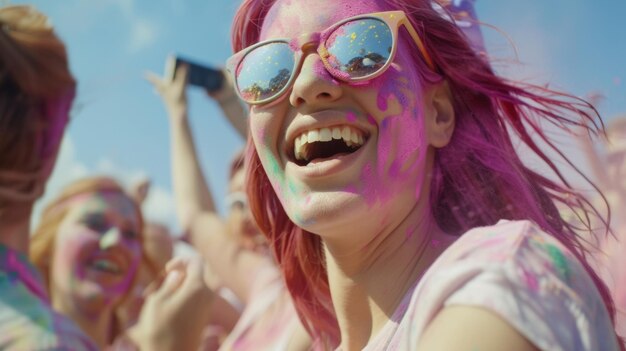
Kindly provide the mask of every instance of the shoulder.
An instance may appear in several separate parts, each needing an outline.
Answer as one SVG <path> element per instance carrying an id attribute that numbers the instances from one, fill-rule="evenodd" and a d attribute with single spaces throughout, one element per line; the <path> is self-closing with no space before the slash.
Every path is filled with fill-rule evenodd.
<path id="1" fill-rule="evenodd" d="M 65 317 L 57 313 L 39 300 L 25 298 L 10 307 L 4 304 L 5 300 L 0 303 L 0 338 L 0 349 L 5 350 L 98 350 L 92 342 L 77 326 Z M 26 300 L 30 300 L 27 305 Z"/>
<path id="2" fill-rule="evenodd" d="M 97 350 L 95 346 L 85 334 L 67 318 L 55 312 L 47 303 L 20 286 L 19 282 L 10 287 L 0 283 L 0 350 Z"/>
<path id="3" fill-rule="evenodd" d="M 592 279 L 576 256 L 557 240 L 530 221 L 501 221 L 496 225 L 472 229 L 463 235 L 441 255 L 424 276 L 413 293 L 410 310 L 411 330 L 414 346 L 423 332 L 437 319 L 451 315 L 461 323 L 461 327 L 471 330 L 472 325 L 462 325 L 463 316 L 475 314 L 483 316 L 486 323 L 502 324 L 504 334 L 510 328 L 518 334 L 522 340 L 529 340 L 541 350 L 612 350 L 616 347 L 613 327 L 603 301 Z M 471 324 L 472 317 L 466 317 L 466 321 Z"/>

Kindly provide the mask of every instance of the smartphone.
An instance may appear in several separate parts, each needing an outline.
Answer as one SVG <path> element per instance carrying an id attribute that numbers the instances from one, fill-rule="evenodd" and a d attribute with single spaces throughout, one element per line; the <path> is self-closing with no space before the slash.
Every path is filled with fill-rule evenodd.
<path id="1" fill-rule="evenodd" d="M 212 67 L 197 63 L 177 55 L 171 55 L 167 58 L 165 70 L 165 79 L 173 80 L 175 72 L 181 64 L 186 64 L 188 67 L 188 83 L 189 85 L 201 87 L 210 92 L 217 91 L 222 88 L 224 77 L 222 71 Z"/>

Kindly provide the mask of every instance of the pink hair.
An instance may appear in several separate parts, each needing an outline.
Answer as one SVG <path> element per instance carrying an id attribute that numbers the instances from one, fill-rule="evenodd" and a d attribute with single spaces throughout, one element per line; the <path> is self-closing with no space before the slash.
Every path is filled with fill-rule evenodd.
<path id="1" fill-rule="evenodd" d="M 604 224 L 608 223 L 589 202 L 572 188 L 555 164 L 530 136 L 536 136 L 576 171 L 592 184 L 552 142 L 539 123 L 548 122 L 566 131 L 575 126 L 584 127 L 595 133 L 600 128 L 594 119 L 598 114 L 589 103 L 572 96 L 529 84 L 521 85 L 496 76 L 485 59 L 474 51 L 461 31 L 432 8 L 429 0 L 393 0 L 384 2 L 392 9 L 404 11 L 418 32 L 437 67 L 437 72 L 430 71 L 417 50 L 411 53 L 422 82 L 426 84 L 444 79 L 448 82 L 453 96 L 456 119 L 455 133 L 449 145 L 436 151 L 430 199 L 434 216 L 440 226 L 450 234 L 460 235 L 471 228 L 495 224 L 500 219 L 529 219 L 559 240 L 576 255 L 594 281 L 613 320 L 615 309 L 608 290 L 586 260 L 587 252 L 577 232 L 583 230 L 591 232 L 590 217 L 599 217 Z M 299 314 L 307 330 L 320 342 L 337 345 L 340 339 L 338 325 L 333 309 L 320 238 L 299 228 L 288 218 L 263 169 L 254 145 L 249 138 L 246 153 L 249 205 L 259 226 L 269 239 Z M 233 26 L 233 46 L 235 53 L 258 41 L 263 21 L 274 0 L 244 0 L 236 15 Z M 559 182 L 551 180 L 526 167 L 518 156 L 511 140 L 512 131 L 528 148 L 551 169 Z M 556 203 L 560 203 L 577 212 L 583 228 L 575 227 L 560 216 Z"/>

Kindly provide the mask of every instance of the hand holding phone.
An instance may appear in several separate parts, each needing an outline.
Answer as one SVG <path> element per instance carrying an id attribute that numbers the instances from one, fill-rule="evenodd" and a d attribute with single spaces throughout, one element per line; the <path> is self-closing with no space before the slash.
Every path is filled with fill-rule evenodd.
<path id="1" fill-rule="evenodd" d="M 218 91 L 222 88 L 225 78 L 221 70 L 208 66 L 194 62 L 176 55 L 171 55 L 167 58 L 164 78 L 170 81 L 173 80 L 175 73 L 182 64 L 188 65 L 188 84 L 194 86 L 202 87 L 210 93 Z"/>

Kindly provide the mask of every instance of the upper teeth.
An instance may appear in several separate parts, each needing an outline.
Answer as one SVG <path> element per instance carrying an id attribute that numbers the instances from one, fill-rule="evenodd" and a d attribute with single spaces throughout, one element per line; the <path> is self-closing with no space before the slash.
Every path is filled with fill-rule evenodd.
<path id="1" fill-rule="evenodd" d="M 343 139 L 347 146 L 356 147 L 363 145 L 364 139 L 362 132 L 360 130 L 347 126 L 337 126 L 330 128 L 313 129 L 304 132 L 297 137 L 296 138 L 294 144 L 294 155 L 297 160 L 302 160 L 306 159 L 306 146 L 311 143 L 318 142 L 326 142 L 331 141 L 334 139 L 339 140 Z"/>
<path id="2" fill-rule="evenodd" d="M 98 259 L 94 261 L 93 260 L 92 265 L 93 267 L 99 270 L 107 271 L 115 273 L 119 273 L 121 270 L 117 264 L 107 259 Z"/>

